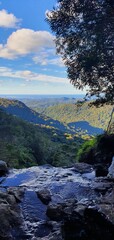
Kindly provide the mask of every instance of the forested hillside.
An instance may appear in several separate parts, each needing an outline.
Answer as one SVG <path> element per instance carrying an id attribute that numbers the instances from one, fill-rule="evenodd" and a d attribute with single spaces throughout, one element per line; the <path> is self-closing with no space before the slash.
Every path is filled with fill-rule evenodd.
<path id="1" fill-rule="evenodd" d="M 13 100 L 2 98 L 0 98 L 0 108 L 6 111 L 6 112 L 14 115 L 21 118 L 22 119 L 35 124 L 38 124 L 49 127 L 53 127 L 65 132 L 66 131 L 66 127 L 61 123 L 57 120 L 53 120 L 53 119 L 42 114 L 40 114 L 36 112 L 28 107 L 23 103 L 22 102 L 17 100 Z"/>
<path id="2" fill-rule="evenodd" d="M 15 100 L 1 99 L 0 100 L 0 109 L 1 107 L 0 116 L 0 159 L 5 160 L 10 167 L 28 167 L 34 165 L 40 164 L 49 163 L 55 166 L 61 166 L 65 165 L 68 166 L 77 161 L 76 155 L 79 147 L 86 139 L 90 138 L 90 135 L 98 134 L 102 133 L 102 129 L 106 129 L 110 118 L 110 114 L 112 110 L 112 106 L 110 105 L 101 106 L 96 108 L 94 105 L 90 106 L 88 102 L 79 102 L 75 104 L 59 104 L 55 106 L 51 107 L 43 108 L 43 114 L 40 114 L 32 110 L 23 103 L 19 101 Z M 49 117 L 45 116 L 48 115 Z"/>
<path id="3" fill-rule="evenodd" d="M 6 161 L 9 167 L 28 167 L 30 166 L 44 163 L 46 159 L 45 157 L 47 152 L 45 146 L 48 140 L 49 144 L 49 140 L 45 134 L 37 127 L 37 129 L 31 124 L 25 122 L 4 112 L 0 109 L 0 159 Z"/>
<path id="4" fill-rule="evenodd" d="M 48 128 L 35 125 L 26 122 L 16 117 L 6 113 L 2 110 L 0 110 L 0 159 L 6 161 L 9 167 L 13 167 L 17 168 L 28 167 L 35 165 L 39 165 L 49 163 L 55 166 L 70 165 L 76 161 L 76 152 L 78 148 L 83 141 L 78 138 L 73 139 L 68 138 L 68 135 L 65 135 L 61 132 L 53 128 Z"/>
<path id="5" fill-rule="evenodd" d="M 87 122 L 92 126 L 106 130 L 109 122 L 110 116 L 112 109 L 112 105 L 106 104 L 105 103 L 102 107 L 101 105 L 97 107 L 93 105 L 90 104 L 90 102 L 82 102 L 84 103 L 68 104 L 60 104 L 53 107 L 54 106 L 51 106 L 47 108 L 42 110 L 43 114 L 47 115 L 47 116 L 59 121 L 63 123 L 69 124 L 82 121 L 86 121 Z"/>
<path id="6" fill-rule="evenodd" d="M 47 128 L 55 128 L 62 132 L 75 135 L 77 137 L 83 137 L 90 136 L 103 133 L 103 131 L 108 123 L 111 109 L 111 105 L 109 111 L 107 107 L 106 118 L 105 117 L 104 112 L 104 108 L 97 108 L 97 112 L 95 108 L 96 107 L 91 106 L 91 108 L 88 103 L 84 103 L 80 101 L 80 103 L 72 104 L 58 104 L 51 107 L 44 108 L 45 104 L 43 105 L 43 109 L 42 109 L 38 107 L 37 111 L 39 112 L 34 111 L 34 103 L 33 99 L 31 102 L 31 106 L 33 105 L 32 109 L 31 109 L 21 102 L 16 100 L 10 100 L 2 98 L 0 100 L 0 107 L 8 113 L 15 115 L 21 118 L 22 119 L 35 124 L 38 124 Z M 51 101 L 51 99 L 50 98 L 49 101 L 49 105 Z M 29 99 L 29 104 L 27 105 L 30 105 L 30 101 Z M 39 106 L 39 100 L 38 102 L 38 106 Z M 46 103 L 47 107 L 48 103 Z M 36 102 L 35 105 L 36 106 Z M 36 107 L 35 108 L 36 111 Z"/>
<path id="7" fill-rule="evenodd" d="M 77 136 L 90 136 L 98 134 L 102 134 L 107 129 L 111 114 L 112 110 L 112 105 L 108 104 L 101 105 L 95 106 L 97 105 L 92 104 L 91 105 L 92 101 L 87 101 L 79 100 L 77 102 L 75 98 L 75 103 L 69 102 L 69 103 L 62 102 L 64 103 L 57 102 L 56 105 L 53 105 L 53 99 L 50 99 L 49 104 L 50 104 L 48 107 L 48 103 L 43 102 L 43 100 L 39 101 L 35 100 L 29 100 L 29 102 L 26 98 L 26 104 L 34 110 L 43 115 L 51 118 L 57 121 L 57 120 L 67 128 L 67 131 L 69 131 Z"/>

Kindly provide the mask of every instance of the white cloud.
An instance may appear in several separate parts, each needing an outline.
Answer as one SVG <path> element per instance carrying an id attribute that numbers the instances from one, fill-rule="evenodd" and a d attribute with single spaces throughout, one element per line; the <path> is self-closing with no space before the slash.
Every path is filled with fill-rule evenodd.
<path id="1" fill-rule="evenodd" d="M 66 78 L 51 76 L 43 74 L 39 74 L 28 70 L 22 71 L 14 71 L 10 68 L 2 67 L 0 67 L 0 77 L 7 77 L 11 78 L 26 79 L 24 80 L 28 82 L 31 81 L 38 81 L 47 83 L 51 82 L 49 83 L 69 83 L 68 79 Z"/>
<path id="2" fill-rule="evenodd" d="M 65 66 L 63 61 L 61 57 L 59 56 L 58 58 L 56 54 L 55 48 L 51 49 L 46 49 L 46 51 L 42 51 L 39 53 L 40 54 L 35 56 L 34 55 L 33 60 L 35 64 L 39 64 L 43 66 L 50 65 L 55 65 L 60 67 L 64 67 Z"/>
<path id="3" fill-rule="evenodd" d="M 48 55 L 42 54 L 39 55 L 41 56 L 37 56 L 33 57 L 33 62 L 34 60 L 35 64 L 39 64 L 43 66 L 45 66 L 49 64 L 50 65 L 56 65 L 60 67 L 64 67 L 64 63 L 62 59 L 63 58 L 58 57 L 60 58 L 57 57 L 49 59 Z"/>
<path id="4" fill-rule="evenodd" d="M 11 28 L 17 28 L 21 20 L 15 17 L 14 14 L 10 13 L 8 13 L 5 9 L 1 9 L 3 10 L 0 10 L 0 27 Z"/>
<path id="5" fill-rule="evenodd" d="M 35 31 L 30 29 L 26 29 L 22 28 L 24 29 L 20 29 L 12 33 L 7 40 L 7 42 L 5 45 L 1 44 L 0 45 L 0 57 L 3 58 L 10 59 L 14 59 L 20 56 L 24 56 L 31 53 L 37 53 L 42 50 L 40 49 L 49 48 L 53 48 L 54 46 L 53 35 L 46 31 Z"/>

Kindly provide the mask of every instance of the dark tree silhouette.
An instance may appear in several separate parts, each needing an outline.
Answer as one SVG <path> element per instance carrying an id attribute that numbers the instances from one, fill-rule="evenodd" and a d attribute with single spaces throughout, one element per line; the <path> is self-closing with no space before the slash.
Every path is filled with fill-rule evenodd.
<path id="1" fill-rule="evenodd" d="M 56 37 L 55 41 L 56 43 L 57 53 L 61 54 L 65 64 L 67 67 L 68 77 L 73 85 L 80 90 L 87 86 L 89 96 L 95 95 L 102 99 L 103 101 L 107 101 L 113 103 L 114 99 L 114 1 L 112 0 L 58 0 L 58 6 L 51 11 L 47 13 L 47 19 L 53 32 L 55 32 Z"/>

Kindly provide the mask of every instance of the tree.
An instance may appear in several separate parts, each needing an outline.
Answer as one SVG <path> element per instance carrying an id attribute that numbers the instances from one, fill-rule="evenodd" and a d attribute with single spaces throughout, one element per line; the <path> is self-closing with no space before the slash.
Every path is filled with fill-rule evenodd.
<path id="1" fill-rule="evenodd" d="M 89 96 L 96 95 L 104 101 L 113 102 L 114 100 L 114 1 L 110 0 L 58 0 L 58 4 L 56 8 L 49 12 L 47 12 L 47 19 L 53 32 L 55 32 L 56 36 L 55 41 L 56 45 L 57 53 L 62 55 L 62 57 L 67 68 L 68 77 L 73 85 L 77 88 L 82 90 L 87 86 Z"/>

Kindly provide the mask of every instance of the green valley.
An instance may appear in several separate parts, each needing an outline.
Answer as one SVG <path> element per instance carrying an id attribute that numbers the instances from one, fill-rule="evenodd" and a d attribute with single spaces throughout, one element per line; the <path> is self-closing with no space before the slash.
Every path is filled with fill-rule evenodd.
<path id="1" fill-rule="evenodd" d="M 45 104 L 41 104 L 42 102 L 39 105 L 39 102 L 31 100 L 27 101 L 26 99 L 26 105 L 30 107 L 36 111 L 42 114 L 46 115 L 46 116 L 59 121 L 72 131 L 76 132 L 78 134 L 81 130 L 83 135 L 87 135 L 86 134 L 90 135 L 94 135 L 94 133 L 100 134 L 107 129 L 112 109 L 112 105 L 108 104 L 101 105 L 96 107 L 96 106 L 91 104 L 91 102 L 87 101 L 86 102 L 82 101 L 76 101 L 76 99 L 75 98 L 75 103 L 70 100 L 69 104 L 67 99 L 67 103 L 63 102 L 55 105 L 53 107 L 52 105 L 48 106 Z M 91 127 L 95 128 L 90 131 L 90 133 L 89 134 L 87 130 Z M 53 105 L 53 98 L 52 100 L 51 99 Z M 85 127 L 83 130 L 84 125 L 85 123 Z"/>
<path id="2" fill-rule="evenodd" d="M 28 113 L 26 121 L 21 119 L 22 117 L 21 113 L 26 114 L 26 106 L 22 103 L 17 101 L 7 100 L 1 99 L 0 122 L 0 159 L 5 161 L 9 167 L 13 167 L 17 168 L 28 167 L 35 165 L 39 165 L 48 163 L 57 166 L 61 166 L 65 165 L 68 166 L 73 164 L 76 160 L 76 152 L 78 148 L 83 141 L 81 138 L 71 137 L 71 135 L 67 134 L 52 126 L 42 124 L 35 122 L 31 124 L 31 119 L 34 120 L 37 115 L 36 113 L 30 110 L 30 116 Z M 12 114 L 9 113 L 9 109 L 12 110 Z M 17 114 L 19 116 L 12 116 Z M 33 112 L 33 117 L 31 114 Z M 28 107 L 27 110 L 29 111 Z"/>

